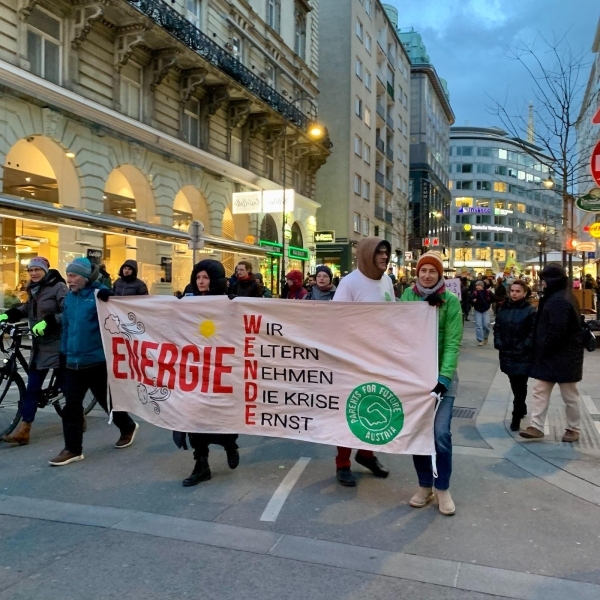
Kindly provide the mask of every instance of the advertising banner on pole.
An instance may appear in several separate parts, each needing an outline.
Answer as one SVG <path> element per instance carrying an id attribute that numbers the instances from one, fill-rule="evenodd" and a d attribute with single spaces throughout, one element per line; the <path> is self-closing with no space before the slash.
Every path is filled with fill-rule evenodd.
<path id="1" fill-rule="evenodd" d="M 164 296 L 111 298 L 109 302 L 98 302 L 98 312 L 107 362 L 113 410 L 128 411 L 159 427 L 178 431 L 250 434 L 286 438 L 394 453 L 434 454 L 433 427 L 435 400 L 429 395 L 437 380 L 437 312 L 426 303 L 337 303 L 249 298 L 191 297 L 180 300 Z"/>

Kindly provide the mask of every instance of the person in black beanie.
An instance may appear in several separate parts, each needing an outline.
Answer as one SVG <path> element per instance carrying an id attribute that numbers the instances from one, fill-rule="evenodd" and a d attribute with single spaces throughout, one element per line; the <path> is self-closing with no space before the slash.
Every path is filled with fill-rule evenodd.
<path id="1" fill-rule="evenodd" d="M 188 433 L 189 440 L 194 451 L 195 465 L 191 475 L 182 482 L 184 487 L 194 486 L 203 481 L 211 480 L 211 471 L 208 463 L 209 449 L 209 444 L 215 444 L 223 446 L 226 452 L 228 465 L 231 469 L 235 469 L 239 463 L 239 455 L 237 442 L 238 434 L 206 433 Z M 194 266 L 189 283 L 184 290 L 183 297 L 198 296 L 226 295 L 228 283 L 223 265 L 215 260 L 207 259 L 201 261 Z M 185 447 L 185 435 L 174 431 L 174 440 L 177 445 Z"/>
<path id="2" fill-rule="evenodd" d="M 311 288 L 308 294 L 305 296 L 304 300 L 332 300 L 336 290 L 336 286 L 332 284 L 333 274 L 330 268 L 325 265 L 319 265 L 316 269 L 316 276 L 315 274 L 316 283 Z"/>

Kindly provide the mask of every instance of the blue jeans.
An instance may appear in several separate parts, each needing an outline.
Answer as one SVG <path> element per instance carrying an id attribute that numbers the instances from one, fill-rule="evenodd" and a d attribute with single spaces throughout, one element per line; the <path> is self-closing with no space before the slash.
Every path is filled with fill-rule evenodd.
<path id="1" fill-rule="evenodd" d="M 439 404 L 436 413 L 434 423 L 434 433 L 436 456 L 436 462 L 438 477 L 434 480 L 432 460 L 431 456 L 413 455 L 413 461 L 418 477 L 420 487 L 430 488 L 434 486 L 438 490 L 443 491 L 449 489 L 452 470 L 452 446 L 451 425 L 453 405 L 458 389 L 458 375 L 456 372 L 452 379 L 452 383 L 450 388 Z"/>
<path id="2" fill-rule="evenodd" d="M 34 420 L 38 406 L 38 403 L 45 378 L 48 373 L 49 369 L 37 369 L 32 366 L 28 374 L 28 379 L 25 394 L 21 406 L 21 414 L 23 422 L 28 423 L 32 423 Z"/>
<path id="3" fill-rule="evenodd" d="M 476 338 L 478 342 L 482 342 L 488 339 L 489 334 L 490 314 L 489 310 L 484 312 L 475 311 Z"/>

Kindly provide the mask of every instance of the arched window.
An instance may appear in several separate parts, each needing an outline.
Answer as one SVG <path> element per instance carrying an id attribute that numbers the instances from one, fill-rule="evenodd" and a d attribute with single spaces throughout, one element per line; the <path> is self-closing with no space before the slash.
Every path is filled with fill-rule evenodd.
<path id="1" fill-rule="evenodd" d="M 260 229 L 260 239 L 266 241 L 274 242 L 278 242 L 278 238 L 277 227 L 275 222 L 273 218 L 270 214 L 266 214 L 263 218 Z"/>
<path id="2" fill-rule="evenodd" d="M 294 222 L 291 228 L 291 233 L 290 246 L 294 246 L 298 248 L 303 248 L 303 238 L 300 227 L 297 222 Z"/>

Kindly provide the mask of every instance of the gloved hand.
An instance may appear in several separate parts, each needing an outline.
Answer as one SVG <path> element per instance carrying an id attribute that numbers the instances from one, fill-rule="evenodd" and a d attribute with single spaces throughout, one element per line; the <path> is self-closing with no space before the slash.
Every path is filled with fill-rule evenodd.
<path id="1" fill-rule="evenodd" d="M 436 386 L 434 388 L 431 393 L 432 395 L 435 394 L 435 395 L 443 397 L 446 393 L 448 391 L 448 387 L 439 381 Z"/>
<path id="2" fill-rule="evenodd" d="M 426 298 L 426 300 L 430 306 L 437 307 L 438 307 L 445 303 L 445 301 L 437 294 L 432 294 Z"/>
<path id="3" fill-rule="evenodd" d="M 44 336 L 45 330 L 47 328 L 47 324 L 45 320 L 43 320 L 35 324 L 32 328 L 32 332 L 37 338 L 37 336 L 41 337 Z"/>
<path id="4" fill-rule="evenodd" d="M 5 313 L 1 314 L 0 315 L 0 323 L 8 320 L 8 315 Z"/>
<path id="5" fill-rule="evenodd" d="M 107 288 L 102 288 L 98 291 L 97 296 L 97 298 L 103 302 L 107 302 L 110 296 L 114 295 L 112 291 Z"/>

